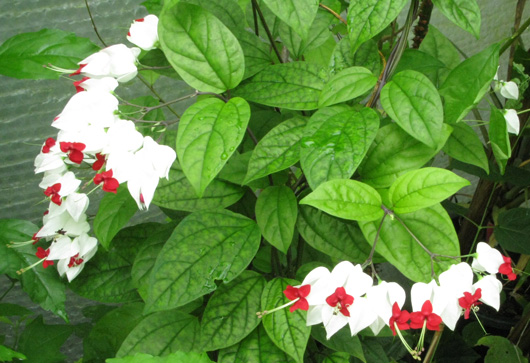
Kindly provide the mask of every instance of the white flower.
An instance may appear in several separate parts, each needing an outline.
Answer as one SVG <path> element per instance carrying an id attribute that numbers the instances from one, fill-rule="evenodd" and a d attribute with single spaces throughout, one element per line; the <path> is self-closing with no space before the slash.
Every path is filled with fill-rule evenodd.
<path id="1" fill-rule="evenodd" d="M 58 129 L 69 131 L 84 130 L 87 126 L 92 125 L 102 128 L 112 126 L 117 119 L 115 113 L 117 112 L 119 102 L 117 98 L 108 92 L 102 92 L 96 90 L 90 91 L 80 92 L 71 97 L 61 113 L 55 119 L 52 126 Z"/>
<path id="2" fill-rule="evenodd" d="M 50 203 L 49 213 L 44 216 L 43 220 L 44 226 L 37 232 L 36 237 L 54 237 L 58 235 L 63 235 L 75 237 L 87 232 L 90 230 L 90 226 L 86 220 L 86 215 L 84 214 L 80 216 L 78 220 L 76 220 L 67 212 L 65 207 L 60 206 Z"/>
<path id="3" fill-rule="evenodd" d="M 473 284 L 473 273 L 471 267 L 466 263 L 461 263 L 451 266 L 449 270 L 444 272 L 439 276 L 440 288 L 440 295 L 447 299 L 447 303 L 440 315 L 444 323 L 453 331 L 463 311 L 466 319 L 469 317 L 470 311 L 474 309 L 480 304 L 479 300 L 484 303 L 498 310 L 500 305 L 500 293 L 502 289 L 502 284 L 496 279 L 494 275 L 490 275 L 481 279 L 477 283 Z"/>
<path id="4" fill-rule="evenodd" d="M 507 82 L 501 81 L 500 84 L 500 91 L 501 95 L 507 99 L 512 99 L 517 100 L 519 97 L 519 91 L 518 87 L 516 83 L 512 81 Z"/>
<path id="5" fill-rule="evenodd" d="M 307 326 L 314 325 L 322 322 L 326 330 L 328 339 L 339 330 L 347 324 L 349 324 L 352 336 L 372 324 L 378 316 L 373 310 L 367 298 L 363 297 L 370 288 L 373 282 L 371 277 L 364 273 L 360 265 L 353 265 L 349 262 L 345 261 L 338 264 L 331 273 L 328 280 L 327 293 L 334 292 L 325 299 L 321 298 L 314 307 L 310 305 L 307 316 Z"/>
<path id="6" fill-rule="evenodd" d="M 84 90 L 87 91 L 92 91 L 105 92 L 109 93 L 114 90 L 118 87 L 118 83 L 115 78 L 111 77 L 105 77 L 98 79 L 86 77 L 78 81 L 74 82 L 75 87 L 80 91 Z"/>
<path id="7" fill-rule="evenodd" d="M 370 304 L 377 315 L 376 319 L 370 326 L 371 329 L 376 336 L 384 326 L 389 324 L 390 319 L 392 316 L 392 308 L 394 303 L 398 304 L 399 308 L 401 308 L 405 302 L 406 294 L 403 288 L 398 284 L 394 282 L 389 282 L 383 281 L 378 285 L 374 286 L 369 289 L 367 293 L 367 297 Z"/>
<path id="8" fill-rule="evenodd" d="M 126 82 L 134 78 L 137 74 L 137 68 L 136 66 L 137 58 L 140 53 L 140 48 L 129 48 L 122 44 L 117 44 L 103 49 L 100 51 L 91 55 L 78 63 L 80 67 L 73 75 L 78 74 L 82 74 L 92 78 L 114 77 L 119 82 Z"/>
<path id="9" fill-rule="evenodd" d="M 519 119 L 517 113 L 517 111 L 513 109 L 506 109 L 502 111 L 507 124 L 507 129 L 508 133 L 512 133 L 513 134 L 518 135 L 520 131 L 520 124 Z"/>
<path id="10" fill-rule="evenodd" d="M 147 51 L 156 48 L 158 41 L 158 34 L 157 30 L 158 26 L 158 18 L 154 15 L 149 15 L 144 18 L 135 20 L 130 27 L 127 37 L 130 42 Z"/>
<path id="11" fill-rule="evenodd" d="M 476 249 L 477 257 L 473 259 L 472 268 L 481 271 L 485 271 L 490 274 L 495 274 L 499 272 L 499 267 L 504 264 L 504 260 L 502 255 L 497 249 L 490 247 L 487 243 L 483 242 L 479 242 Z"/>
<path id="12" fill-rule="evenodd" d="M 58 271 L 61 276 L 67 275 L 67 277 L 70 282 L 81 272 L 84 267 L 84 264 L 93 257 L 97 250 L 97 239 L 89 236 L 86 234 L 82 234 L 72 241 L 69 237 L 63 236 L 58 237 L 50 246 L 50 251 L 47 257 L 47 260 L 59 260 L 57 265 Z"/>
<path id="13" fill-rule="evenodd" d="M 166 177 L 164 178 L 169 179 L 169 170 L 176 158 L 176 154 L 174 150 L 170 147 L 165 145 L 160 145 L 153 140 L 150 136 L 144 137 L 143 147 L 141 151 L 146 153 L 149 157 L 151 161 L 153 167 L 157 175 L 161 178 Z"/>

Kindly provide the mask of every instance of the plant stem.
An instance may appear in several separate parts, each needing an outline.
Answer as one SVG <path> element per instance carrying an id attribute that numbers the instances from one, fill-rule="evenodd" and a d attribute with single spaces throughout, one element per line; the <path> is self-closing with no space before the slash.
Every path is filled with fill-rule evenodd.
<path id="1" fill-rule="evenodd" d="M 278 50 L 275 42 L 268 26 L 261 10 L 256 0 L 252 0 L 252 5 L 256 10 L 260 18 L 260 20 L 266 32 L 268 38 L 272 47 L 276 54 L 280 63 L 284 63 L 281 56 L 280 52 Z"/>
<path id="2" fill-rule="evenodd" d="M 337 13 L 333 10 L 325 5 L 321 3 L 320 2 L 319 6 L 329 12 L 333 15 L 343 23 L 346 25 L 347 25 L 347 21 L 340 16 L 341 15 Z"/>
<path id="3" fill-rule="evenodd" d="M 444 328 L 444 324 L 440 324 L 440 330 L 435 332 L 434 335 L 424 359 L 424 363 L 430 363 L 432 360 L 436 351 L 438 345 L 440 341 Z"/>
<path id="4" fill-rule="evenodd" d="M 138 79 L 155 95 L 159 100 L 160 102 L 165 103 L 165 102 L 162 98 L 150 84 L 140 75 L 137 75 Z M 180 119 L 180 115 L 174 110 L 170 106 L 166 106 L 170 112 L 171 112 Z"/>
<path id="5" fill-rule="evenodd" d="M 376 234 L 372 248 L 369 255 L 367 259 L 362 265 L 363 269 L 369 265 L 373 265 L 372 260 L 375 253 L 376 245 L 379 238 L 381 229 L 382 229 L 383 223 L 385 219 L 388 214 L 386 211 L 388 210 L 387 208 L 383 206 L 383 210 L 385 211 L 383 218 L 382 218 L 378 228 Z"/>
<path id="6" fill-rule="evenodd" d="M 88 0 L 85 0 L 85 2 L 86 8 L 92 24 L 94 30 L 96 35 L 105 48 L 107 45 L 100 35 L 99 33 L 93 17 L 88 3 Z"/>
<path id="7" fill-rule="evenodd" d="M 366 106 L 369 107 L 375 107 L 379 98 L 381 90 L 394 71 L 408 43 L 408 39 L 407 38 L 413 22 L 417 15 L 419 4 L 419 0 L 412 0 L 404 29 L 397 43 L 392 50 L 391 54 L 388 58 L 386 66 L 383 71 L 383 76 L 379 82 L 377 88 L 372 94 Z"/>
<path id="8" fill-rule="evenodd" d="M 0 298 L 0 301 L 2 301 L 5 296 L 12 290 L 18 280 L 14 279 L 11 279 L 10 277 L 11 282 L 11 286 L 4 292 Z"/>
<path id="9" fill-rule="evenodd" d="M 499 53 L 500 53 L 501 56 L 519 37 L 530 25 L 530 18 L 528 18 L 513 34 L 504 44 L 500 49 Z"/>

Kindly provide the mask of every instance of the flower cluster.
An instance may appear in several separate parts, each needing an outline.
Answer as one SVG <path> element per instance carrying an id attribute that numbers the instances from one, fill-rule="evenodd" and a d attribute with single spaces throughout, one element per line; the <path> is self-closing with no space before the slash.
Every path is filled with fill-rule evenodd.
<path id="1" fill-rule="evenodd" d="M 72 96 L 62 111 L 53 121 L 52 126 L 58 130 L 57 136 L 46 140 L 35 160 L 35 173 L 43 173 L 43 179 L 39 185 L 50 202 L 43 219 L 43 226 L 34 236 L 31 242 L 35 243 L 43 238 L 52 242 L 46 250 L 39 246 L 36 253 L 45 268 L 57 262 L 58 271 L 70 281 L 80 273 L 86 262 L 97 252 L 97 239 L 87 235 L 90 229 L 86 213 L 89 203 L 88 194 L 80 192 L 90 181 L 83 186 L 74 171 L 91 169 L 93 183 L 109 193 L 116 193 L 121 184 L 127 183 L 127 188 L 140 209 L 147 209 L 152 199 L 160 178 L 168 178 L 169 169 L 176 158 L 175 150 L 167 146 L 160 145 L 149 136 L 143 136 L 132 121 L 121 119 L 118 115 L 119 99 L 113 94 L 120 82 L 127 82 L 137 75 L 137 58 L 140 52 L 139 48 L 129 48 L 121 43 L 103 49 L 79 62 L 79 68 L 69 75 L 79 75 L 83 78 L 73 83 L 78 93 Z M 131 42 L 141 42 L 144 47 L 147 43 L 144 38 L 154 39 L 152 32 L 156 32 L 156 26 L 145 29 L 132 24 L 129 38 Z M 153 24 L 153 20 L 150 16 L 146 23 Z M 156 41 L 150 43 L 151 50 Z"/>
<path id="2" fill-rule="evenodd" d="M 308 311 L 306 324 L 310 326 L 322 323 L 326 331 L 328 339 L 347 324 L 352 336 L 369 327 L 376 336 L 386 324 L 395 335 L 399 335 L 408 350 L 415 358 L 419 357 L 423 348 L 423 340 L 426 330 L 438 331 L 442 323 L 453 331 L 461 316 L 468 320 L 471 312 L 475 312 L 482 303 L 499 310 L 502 283 L 496 278 L 495 273 L 505 274 L 512 281 L 515 277 L 510 258 L 502 256 L 500 252 L 481 242 L 478 246 L 472 266 L 464 262 L 452 265 L 449 269 L 428 283 L 418 282 L 412 286 L 410 296 L 412 312 L 402 309 L 406 299 L 406 292 L 400 285 L 394 282 L 381 281 L 374 286 L 372 277 L 363 272 L 361 265 L 354 265 L 348 261 L 341 262 L 330 272 L 326 267 L 319 267 L 311 271 L 299 286 L 287 286 L 283 294 L 292 302 L 287 304 L 292 312 L 298 309 Z M 421 329 L 422 333 L 417 347 L 412 350 L 401 334 L 402 330 Z M 258 314 L 265 315 L 278 309 L 274 309 Z M 478 277 L 478 281 L 474 282 L 474 270 Z"/>
<path id="3" fill-rule="evenodd" d="M 518 100 L 519 96 L 519 91 L 518 87 L 516 83 L 512 81 L 507 82 L 499 79 L 497 73 L 494 78 L 496 88 L 504 98 L 509 99 Z M 505 109 L 501 112 L 503 112 L 507 125 L 508 132 L 513 134 L 518 135 L 520 131 L 520 124 L 516 109 Z"/>

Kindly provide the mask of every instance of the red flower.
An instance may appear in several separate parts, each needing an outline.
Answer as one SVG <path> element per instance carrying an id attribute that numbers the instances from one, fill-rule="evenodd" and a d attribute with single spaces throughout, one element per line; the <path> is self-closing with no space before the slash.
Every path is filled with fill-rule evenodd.
<path id="1" fill-rule="evenodd" d="M 439 331 L 442 321 L 441 317 L 436 314 L 432 312 L 433 308 L 430 300 L 426 300 L 423 305 L 421 311 L 417 312 L 410 313 L 410 328 L 415 329 L 419 329 L 423 328 L 425 320 L 427 329 Z"/>
<path id="2" fill-rule="evenodd" d="M 71 257 L 70 258 L 68 265 L 69 268 L 71 268 L 82 264 L 85 261 L 81 258 L 79 258 L 79 253 L 77 253 L 77 254 Z"/>
<path id="3" fill-rule="evenodd" d="M 290 312 L 294 312 L 295 310 L 299 309 L 307 311 L 309 307 L 307 300 L 305 299 L 309 294 L 311 290 L 311 285 L 303 285 L 298 288 L 288 285 L 286 289 L 283 292 L 286 297 L 291 300 L 299 299 L 290 308 Z"/>
<path id="4" fill-rule="evenodd" d="M 102 153 L 98 153 L 95 155 L 97 160 L 93 163 L 92 168 L 93 170 L 98 171 L 102 168 L 105 162 L 105 155 L 100 154 Z"/>
<path id="5" fill-rule="evenodd" d="M 47 197 L 51 197 L 51 201 L 56 204 L 60 206 L 62 203 L 62 198 L 59 193 L 59 192 L 61 188 L 61 183 L 57 183 L 45 189 L 44 193 Z"/>
<path id="6" fill-rule="evenodd" d="M 346 293 L 344 287 L 338 287 L 333 294 L 326 298 L 326 302 L 332 307 L 338 307 L 339 311 L 345 316 L 350 317 L 350 313 L 347 308 L 352 305 L 354 301 L 354 297 Z"/>
<path id="7" fill-rule="evenodd" d="M 97 174 L 96 175 L 93 180 L 96 185 L 100 185 L 103 181 L 103 187 L 102 189 L 107 192 L 115 193 L 116 195 L 117 191 L 118 186 L 119 188 L 119 183 L 116 178 L 112 178 L 113 174 L 112 170 L 108 170 L 108 171 Z"/>
<path id="8" fill-rule="evenodd" d="M 392 308 L 392 317 L 390 318 L 389 325 L 394 335 L 396 335 L 396 325 L 399 330 L 406 330 L 410 329 L 408 322 L 410 317 L 410 313 L 405 310 L 400 310 L 399 305 L 395 301 Z"/>
<path id="9" fill-rule="evenodd" d="M 50 148 L 53 147 L 56 143 L 56 141 L 52 138 L 48 138 L 45 143 L 45 144 L 42 148 L 42 152 L 44 153 L 48 153 L 50 152 Z"/>
<path id="10" fill-rule="evenodd" d="M 479 300 L 481 297 L 481 288 L 478 288 L 472 296 L 470 292 L 464 292 L 464 296 L 459 298 L 458 300 L 461 307 L 465 309 L 464 318 L 467 319 L 469 318 L 470 312 L 472 308 L 481 304 L 482 304 Z"/>
<path id="11" fill-rule="evenodd" d="M 37 249 L 36 256 L 41 259 L 43 259 L 47 258 L 50 252 L 49 248 L 45 250 L 41 247 L 38 247 Z M 54 264 L 54 262 L 52 261 L 44 260 L 43 263 L 43 268 L 47 268 L 49 266 Z"/>
<path id="12" fill-rule="evenodd" d="M 513 272 L 512 263 L 512 261 L 510 257 L 502 256 L 504 261 L 504 264 L 500 265 L 499 269 L 499 273 L 500 273 L 507 276 L 510 281 L 512 281 L 516 280 L 517 275 Z"/>
<path id="13" fill-rule="evenodd" d="M 80 85 L 87 80 L 91 78 L 88 77 L 84 77 L 80 80 L 76 81 L 73 83 L 76 89 L 77 93 L 84 91 L 85 89 L 82 87 Z"/>
<path id="14" fill-rule="evenodd" d="M 86 66 L 88 65 L 86 64 L 80 64 L 80 67 L 73 73 L 68 76 L 72 76 L 79 75 L 82 71 L 82 69 Z"/>
<path id="15" fill-rule="evenodd" d="M 60 148 L 62 152 L 68 153 L 68 156 L 71 161 L 78 164 L 81 164 L 82 160 L 83 160 L 84 156 L 82 152 L 86 147 L 86 145 L 82 143 L 70 142 L 60 142 Z"/>

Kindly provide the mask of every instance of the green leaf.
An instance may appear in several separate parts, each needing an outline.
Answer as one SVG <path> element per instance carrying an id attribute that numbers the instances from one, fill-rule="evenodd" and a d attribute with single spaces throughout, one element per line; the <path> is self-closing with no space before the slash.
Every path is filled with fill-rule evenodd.
<path id="1" fill-rule="evenodd" d="M 266 279 L 256 272 L 250 271 L 244 271 L 239 276 L 226 285 L 222 285 L 217 289 L 208 302 L 202 317 L 201 324 L 201 330 L 202 350 L 211 351 L 228 347 L 239 342 L 253 331 L 258 325 L 260 321 L 256 315 L 256 310 L 260 303 L 261 295 L 266 283 Z"/>
<path id="2" fill-rule="evenodd" d="M 526 208 L 515 208 L 503 212 L 499 214 L 497 225 L 495 228 L 495 236 L 502 247 L 509 251 L 524 254 L 530 254 L 530 209 Z"/>
<path id="3" fill-rule="evenodd" d="M 322 90 L 328 78 L 326 69 L 318 65 L 305 62 L 292 62 L 283 64 L 271 65 L 238 87 L 233 93 L 233 95 L 242 97 L 249 101 L 273 107 L 277 107 L 295 110 L 310 110 L 318 108 L 318 101 Z"/>
<path id="4" fill-rule="evenodd" d="M 330 67 L 334 72 L 338 72 L 346 68 L 354 66 L 361 66 L 367 68 L 374 74 L 379 75 L 381 71 L 381 58 L 378 52 L 376 41 L 369 40 L 362 44 L 354 54 L 351 50 L 351 43 L 348 37 L 344 37 L 338 43 L 333 53 L 330 63 Z"/>
<path id="5" fill-rule="evenodd" d="M 373 109 L 364 108 L 359 111 L 349 110 L 334 114 L 327 118 L 320 111 L 311 118 L 305 130 L 301 146 L 300 160 L 302 168 L 312 189 L 316 189 L 321 183 L 335 179 L 346 179 L 351 177 L 366 154 L 379 129 L 379 116 Z"/>
<path id="6" fill-rule="evenodd" d="M 312 24 L 318 10 L 319 4 L 319 0 L 262 0 L 272 12 L 299 34 L 302 39 L 305 39 L 308 35 Z"/>
<path id="7" fill-rule="evenodd" d="M 136 325 L 123 341 L 116 355 L 118 357 L 123 357 L 137 353 L 146 353 L 156 356 L 167 356 L 172 353 L 179 351 L 186 352 L 194 351 L 199 352 L 200 346 L 200 325 L 197 318 L 177 310 L 171 310 L 169 311 L 159 312 L 149 315 Z"/>
<path id="8" fill-rule="evenodd" d="M 528 359 L 523 356 L 523 353 L 520 348 L 512 343 L 511 341 L 504 337 L 498 336 L 484 336 L 478 341 L 476 345 L 485 346 L 489 347 L 487 354 L 484 360 L 485 363 L 510 362 L 528 362 Z"/>
<path id="9" fill-rule="evenodd" d="M 134 261 L 131 271 L 132 284 L 138 289 L 138 293 L 146 301 L 150 284 L 150 275 L 158 255 L 165 243 L 172 233 L 175 227 L 174 223 L 163 225 L 161 225 L 152 235 L 148 236 L 139 248 L 138 253 Z"/>
<path id="10" fill-rule="evenodd" d="M 73 331 L 73 327 L 69 325 L 45 325 L 41 314 L 27 325 L 20 336 L 17 349 L 21 353 L 25 355 L 29 362 L 63 362 L 66 357 L 59 351 L 61 347 Z"/>
<path id="11" fill-rule="evenodd" d="M 188 181 L 181 168 L 178 163 L 174 163 L 169 172 L 169 180 L 161 178 L 152 202 L 161 207 L 170 209 L 190 212 L 207 209 L 220 208 L 225 208 L 237 202 L 243 196 L 244 192 L 242 188 L 234 184 L 215 179 L 211 182 L 205 190 L 202 198 L 197 197 L 194 189 Z"/>
<path id="12" fill-rule="evenodd" d="M 351 44 L 352 52 L 355 53 L 359 46 L 379 33 L 383 30 L 396 18 L 407 3 L 407 0 L 360 0 L 358 1 L 351 1 L 348 10 L 347 23 L 348 21 L 348 32 Z"/>
<path id="13" fill-rule="evenodd" d="M 301 200 L 299 204 L 305 204 L 310 205 L 334 216 L 350 220 L 369 221 L 377 219 L 382 217 L 384 213 L 381 207 L 382 203 L 381 198 L 377 191 L 368 185 L 360 182 L 348 179 L 338 179 L 324 182 L 314 191 Z"/>
<path id="14" fill-rule="evenodd" d="M 469 181 L 459 176 L 448 170 L 431 167 L 410 171 L 398 178 L 392 185 L 389 190 L 389 199 L 393 205 L 392 208 L 394 212 L 399 214 L 408 213 L 434 205 L 441 202 L 465 186 L 470 185 Z"/>
<path id="15" fill-rule="evenodd" d="M 163 225 L 156 223 L 145 223 L 122 229 L 113 240 L 112 246 L 109 251 L 99 250 L 95 257 L 88 262 L 83 271 L 69 286 L 78 294 L 84 297 L 101 302 L 112 303 L 120 303 L 134 301 L 139 299 L 137 291 L 131 275 L 132 267 L 140 247 L 144 245 L 146 239 L 155 233 L 164 228 Z"/>
<path id="16" fill-rule="evenodd" d="M 45 67 L 50 64 L 57 67 L 74 70 L 80 67 L 76 64 L 93 53 L 100 49 L 87 38 L 77 37 L 75 34 L 56 29 L 43 29 L 37 32 L 18 34 L 4 42 L 0 47 L 0 74 L 7 76 L 21 79 L 25 78 L 38 79 L 58 79 L 62 74 Z"/>
<path id="17" fill-rule="evenodd" d="M 431 82 L 435 85 L 437 84 L 437 75 L 440 70 L 446 69 L 445 65 L 438 59 L 420 50 L 414 49 L 406 49 L 403 53 L 395 70 L 393 73 L 396 74 L 406 70 L 411 70 L 419 72 L 428 77 Z"/>
<path id="18" fill-rule="evenodd" d="M 0 316 L 7 317 L 14 316 L 18 316 L 22 317 L 30 315 L 34 314 L 33 313 L 32 311 L 28 309 L 23 306 L 17 304 L 5 303 L 0 303 Z"/>
<path id="19" fill-rule="evenodd" d="M 38 227 L 29 222 L 11 219 L 2 219 L 0 222 L 0 273 L 6 273 L 11 276 L 16 277 L 15 271 L 32 265 L 39 261 L 35 254 L 37 248 L 31 244 L 23 247 L 9 248 L 6 245 L 11 242 L 16 242 L 29 241 L 34 233 L 38 231 Z M 40 304 L 44 310 L 50 311 L 68 321 L 65 309 L 65 287 L 54 267 L 44 269 L 40 263 L 36 266 L 26 271 L 19 276 L 21 283 L 22 289 L 26 292 L 33 302 Z"/>
<path id="20" fill-rule="evenodd" d="M 125 186 L 126 185 L 121 185 L 116 194 L 110 193 L 106 193 L 100 203 L 99 208 L 93 223 L 94 232 L 97 238 L 103 247 L 108 250 L 111 242 L 115 235 L 126 225 L 136 212 L 138 208 L 136 203 Z"/>
<path id="21" fill-rule="evenodd" d="M 244 53 L 245 61 L 245 71 L 243 79 L 249 78 L 268 67 L 270 64 L 274 63 L 274 59 L 271 53 L 271 46 L 253 33 L 245 30 L 238 32 L 238 39 Z"/>
<path id="22" fill-rule="evenodd" d="M 357 358 L 363 362 L 367 362 L 366 361 L 363 351 L 362 345 L 358 336 L 351 336 L 347 329 L 341 329 L 328 340 L 326 337 L 326 332 L 323 326 L 318 325 L 311 328 L 311 336 L 325 346 L 329 348 L 338 352 L 345 352 Z"/>
<path id="23" fill-rule="evenodd" d="M 431 24 L 429 24 L 429 30 L 426 37 L 425 37 L 420 46 L 419 50 L 431 55 L 435 59 L 442 62 L 446 67 L 436 71 L 436 81 L 432 82 L 437 86 L 441 85 L 445 80 L 450 71 L 462 61 L 459 53 L 451 41 L 445 36 L 435 27 Z"/>
<path id="24" fill-rule="evenodd" d="M 400 222 L 398 217 L 416 237 L 420 240 L 423 245 L 433 253 L 450 256 L 460 256 L 459 242 L 451 219 L 443 207 L 438 204 L 421 210 L 397 216 L 398 218 L 385 218 L 380 231 L 376 251 L 408 278 L 414 281 L 428 282 L 432 280 L 431 271 L 431 258 L 416 241 Z M 377 232 L 381 223 L 381 219 L 373 221 L 358 223 L 367 241 L 372 244 L 376 237 Z M 448 269 L 457 260 L 447 259 L 439 259 L 433 262 L 434 272 L 438 274 Z"/>
<path id="25" fill-rule="evenodd" d="M 438 147 L 443 121 L 443 106 L 437 90 L 425 75 L 418 72 L 409 70 L 396 74 L 391 81 L 384 86 L 381 92 L 381 103 L 384 109 L 393 120 L 410 135 L 433 149 Z"/>
<path id="26" fill-rule="evenodd" d="M 160 17 L 159 32 L 161 47 L 170 63 L 184 80 L 191 86 L 201 91 L 220 93 L 237 86 L 244 76 L 244 55 L 241 47 L 236 38 L 222 22 L 208 11 L 198 6 L 181 2 L 165 8 Z"/>
<path id="27" fill-rule="evenodd" d="M 219 363 L 237 363 L 241 362 L 250 363 L 289 363 L 294 362 L 290 358 L 271 341 L 261 324 L 252 333 L 236 345 L 220 350 L 218 359 Z"/>
<path id="28" fill-rule="evenodd" d="M 397 177 L 410 170 L 416 169 L 422 166 L 438 153 L 439 149 L 433 149 L 406 134 L 398 125 L 392 123 L 380 129 L 365 158 L 358 171 L 362 178 L 362 181 L 371 185 L 376 188 L 385 188 L 390 186 Z M 450 126 L 444 125 L 442 131 L 442 135 L 446 139 L 450 136 L 451 130 Z"/>
<path id="29" fill-rule="evenodd" d="M 323 44 L 329 39 L 332 38 L 332 34 L 329 28 L 335 18 L 329 13 L 324 11 L 317 12 L 317 14 L 310 28 L 308 36 L 302 39 L 297 33 L 297 30 L 290 27 L 285 23 L 281 22 L 279 29 L 280 36 L 285 46 L 286 46 L 290 53 L 291 58 L 298 60 L 300 60 L 307 51 L 317 48 Z"/>
<path id="30" fill-rule="evenodd" d="M 226 283 L 238 276 L 250 263 L 258 249 L 260 241 L 259 227 L 251 220 L 241 215 L 225 210 L 212 210 L 196 212 L 186 217 L 177 227 L 162 250 L 156 262 L 151 275 L 151 284 L 147 301 L 147 311 L 167 310 L 182 305 L 217 289 L 215 281 L 220 280 Z"/>
<path id="31" fill-rule="evenodd" d="M 324 87 L 320 96 L 319 103 L 319 108 L 347 101 L 364 94 L 373 88 L 377 82 L 377 77 L 373 75 L 371 71 L 363 67 L 349 67 L 335 74 Z"/>
<path id="32" fill-rule="evenodd" d="M 217 18 L 228 28 L 235 34 L 240 30 L 244 30 L 245 23 L 241 21 L 245 16 L 240 6 L 233 0 L 219 0 L 215 1 L 207 0 L 179 0 L 183 2 L 196 5 L 211 13 Z"/>
<path id="33" fill-rule="evenodd" d="M 257 144 L 249 162 L 248 170 L 244 182 L 245 185 L 254 180 L 285 169 L 299 161 L 301 138 L 302 140 L 303 133 L 307 120 L 303 117 L 297 116 L 282 123 L 274 128 Z"/>
<path id="34" fill-rule="evenodd" d="M 22 242 L 31 240 L 34 233 L 36 233 L 39 229 L 36 225 L 28 221 L 12 219 L 0 219 L 0 274 L 7 274 L 13 278 L 17 276 L 16 271 L 26 266 L 23 260 L 22 261 L 16 252 L 18 249 L 6 247 L 12 242 Z"/>
<path id="35" fill-rule="evenodd" d="M 203 194 L 206 188 L 218 173 L 243 139 L 250 117 L 250 107 L 244 99 L 236 97 L 225 103 L 221 100 L 216 98 L 210 98 L 202 100 L 189 107 L 181 117 L 178 130 L 176 151 L 183 171 L 200 198 Z"/>
<path id="36" fill-rule="evenodd" d="M 349 363 L 350 361 L 350 354 L 343 352 L 336 352 L 329 355 L 323 360 L 323 363 Z"/>
<path id="37" fill-rule="evenodd" d="M 306 324 L 305 314 L 299 309 L 292 313 L 285 308 L 273 313 L 265 315 L 262 319 L 264 328 L 272 341 L 281 349 L 288 354 L 298 362 L 303 362 L 304 354 L 311 330 Z M 299 283 L 295 280 L 284 278 L 276 278 L 268 282 L 263 293 L 261 303 L 262 310 L 271 310 L 272 308 L 280 306 L 288 302 L 288 299 L 284 296 L 283 291 L 288 285 L 294 286 Z"/>
<path id="38" fill-rule="evenodd" d="M 0 361 L 5 362 L 11 362 L 15 358 L 23 360 L 26 360 L 27 358 L 24 354 L 17 352 L 6 347 L 2 345 L 0 345 Z"/>
<path id="39" fill-rule="evenodd" d="M 472 127 L 464 123 L 461 123 L 453 125 L 453 131 L 443 149 L 443 151 L 451 157 L 457 160 L 480 167 L 489 174 L 489 165 L 487 156 L 482 143 L 480 139 Z"/>
<path id="40" fill-rule="evenodd" d="M 134 356 L 129 356 L 121 358 L 114 358 L 105 360 L 106 363 L 191 363 L 189 362 L 198 363 L 212 363 L 208 356 L 206 352 L 201 353 L 191 352 L 185 352 L 179 351 L 164 357 L 159 357 L 153 356 L 149 354 L 137 354 Z"/>
<path id="41" fill-rule="evenodd" d="M 504 174 L 508 159 L 511 157 L 511 145 L 507 129 L 507 124 L 503 114 L 499 109 L 492 105 L 490 108 L 490 123 L 488 132 L 492 149 L 501 173 Z"/>
<path id="42" fill-rule="evenodd" d="M 297 228 L 304 240 L 312 247 L 321 252 L 324 253 L 337 260 L 348 260 L 355 263 L 363 263 L 369 255 L 370 249 L 364 238 L 358 226 L 355 222 L 339 219 L 331 216 L 315 208 L 304 206 L 300 206 L 299 217 L 297 223 Z"/>
<path id="43" fill-rule="evenodd" d="M 298 210 L 297 209 L 297 200 L 292 190 L 286 186 L 272 186 L 263 190 L 259 196 L 256 205 L 256 220 L 263 236 L 267 241 L 284 253 L 286 253 L 291 243 L 294 233 Z"/>
<path id="44" fill-rule="evenodd" d="M 468 32 L 472 34 L 479 40 L 480 34 L 481 18 L 480 9 L 476 1 L 477 0 L 432 0 L 433 4 L 451 21 L 456 25 Z"/>
<path id="45" fill-rule="evenodd" d="M 93 361 L 102 361 L 109 357 L 114 357 L 125 339 L 133 329 L 133 328 L 139 324 L 142 319 L 142 310 L 144 305 L 141 303 L 135 303 L 124 305 L 109 312 L 99 319 L 83 342 L 84 353 L 83 360 L 88 362 Z"/>
<path id="46" fill-rule="evenodd" d="M 445 122 L 451 123 L 455 123 L 463 119 L 467 114 L 482 98 L 488 90 L 491 83 L 497 71 L 499 60 L 499 44 L 494 44 L 477 54 L 467 59 L 461 63 L 450 72 L 440 89 L 440 94 L 444 100 L 444 108 Z"/>

